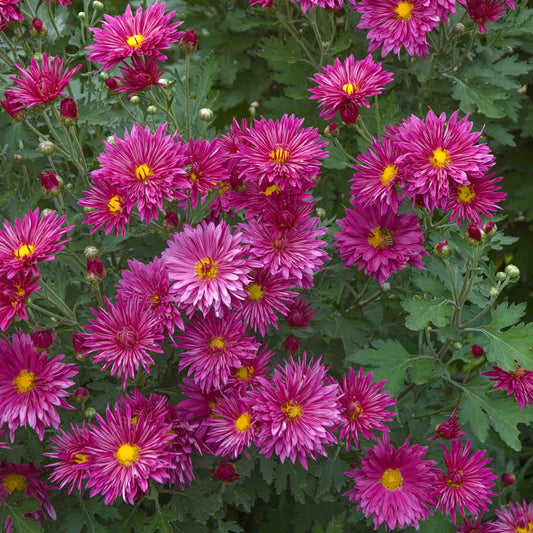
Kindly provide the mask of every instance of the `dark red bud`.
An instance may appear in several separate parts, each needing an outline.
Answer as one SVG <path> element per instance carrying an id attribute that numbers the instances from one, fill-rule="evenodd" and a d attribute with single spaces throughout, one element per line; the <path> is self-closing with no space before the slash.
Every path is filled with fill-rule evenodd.
<path id="1" fill-rule="evenodd" d="M 181 39 L 180 43 L 180 47 L 184 52 L 188 54 L 196 51 L 198 38 L 197 33 L 193 30 L 186 30 Z"/>
<path id="2" fill-rule="evenodd" d="M 179 223 L 179 218 L 177 214 L 175 212 L 171 211 L 167 211 L 165 214 L 164 219 L 164 223 L 163 225 L 165 230 L 169 232 L 173 231 L 178 227 Z"/>
<path id="3" fill-rule="evenodd" d="M 224 482 L 232 482 L 240 479 L 240 475 L 236 473 L 235 468 L 233 464 L 227 461 L 223 461 L 216 469 L 215 472 L 210 474 L 210 476 Z"/>
<path id="4" fill-rule="evenodd" d="M 437 243 L 434 248 L 435 253 L 443 258 L 448 256 L 451 252 L 451 250 L 446 239 Z"/>
<path id="5" fill-rule="evenodd" d="M 508 486 L 512 486 L 515 482 L 515 477 L 513 474 L 507 473 L 503 473 L 501 477 L 502 484 L 507 487 Z"/>
<path id="6" fill-rule="evenodd" d="M 481 357 L 484 353 L 484 349 L 480 346 L 481 345 L 475 344 L 471 346 L 470 350 L 470 354 L 474 357 Z"/>
<path id="7" fill-rule="evenodd" d="M 4 101 L 0 100 L 0 104 L 13 120 L 18 121 L 24 120 L 25 112 L 25 106 L 19 103 L 15 103 L 13 100 L 13 96 L 9 90 L 4 93 Z"/>
<path id="8" fill-rule="evenodd" d="M 105 80 L 105 84 L 108 90 L 112 92 L 116 92 L 119 88 L 119 84 L 116 78 L 112 77 L 109 78 Z"/>
<path id="9" fill-rule="evenodd" d="M 47 35 L 48 31 L 47 25 L 40 19 L 36 17 L 32 20 L 30 32 L 33 37 L 43 37 Z"/>
<path id="10" fill-rule="evenodd" d="M 46 353 L 52 344 L 57 335 L 52 333 L 50 330 L 46 329 L 47 330 L 36 330 L 31 333 L 31 338 L 35 348 L 37 352 Z"/>
<path id="11" fill-rule="evenodd" d="M 299 350 L 300 346 L 299 340 L 295 337 L 291 335 L 289 335 L 286 339 L 284 344 L 285 352 L 288 354 L 292 355 L 296 354 Z"/>
<path id="12" fill-rule="evenodd" d="M 481 228 L 479 228 L 476 224 L 472 223 L 468 225 L 467 231 L 467 235 L 470 240 L 476 242 L 480 242 L 483 238 L 483 234 Z"/>
<path id="13" fill-rule="evenodd" d="M 78 387 L 74 392 L 73 395 L 75 400 L 80 403 L 83 403 L 87 401 L 89 396 L 89 392 L 86 388 L 82 387 Z"/>
<path id="14" fill-rule="evenodd" d="M 348 126 L 352 126 L 356 124 L 358 120 L 359 116 L 359 109 L 357 105 L 351 102 L 346 102 L 348 103 L 343 104 L 339 111 L 340 116 L 343 122 Z"/>
<path id="15" fill-rule="evenodd" d="M 90 282 L 98 282 L 103 279 L 104 279 L 106 275 L 106 271 L 104 266 L 101 260 L 97 258 L 91 258 L 87 257 L 87 280 Z"/>
<path id="16" fill-rule="evenodd" d="M 61 183 L 60 179 L 55 172 L 49 172 L 47 173 L 41 173 L 40 178 L 42 189 L 44 194 L 48 196 L 56 196 L 60 189 Z"/>
<path id="17" fill-rule="evenodd" d="M 74 350 L 77 355 L 86 355 L 87 351 L 87 350 L 84 344 L 84 334 L 80 333 L 73 333 L 72 336 L 72 341 Z"/>
<path id="18" fill-rule="evenodd" d="M 75 122 L 78 118 L 78 111 L 76 103 L 73 98 L 67 97 L 62 100 L 60 106 L 60 115 L 64 122 Z"/>

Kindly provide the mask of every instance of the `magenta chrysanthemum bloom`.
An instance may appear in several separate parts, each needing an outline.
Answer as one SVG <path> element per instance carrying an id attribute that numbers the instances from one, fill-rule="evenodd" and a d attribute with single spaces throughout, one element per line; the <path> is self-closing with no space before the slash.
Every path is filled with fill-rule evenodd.
<path id="1" fill-rule="evenodd" d="M 114 17 L 104 14 L 105 21 L 101 28 L 90 28 L 93 33 L 95 43 L 86 48 L 91 51 L 88 56 L 88 60 L 97 62 L 103 65 L 103 70 L 108 70 L 125 58 L 134 56 L 147 55 L 163 61 L 168 58 L 158 50 L 170 48 L 170 44 L 179 40 L 183 33 L 176 31 L 183 21 L 171 22 L 175 15 L 175 11 L 165 14 L 165 2 L 156 2 L 148 7 L 144 13 L 140 6 L 133 16 L 130 5 L 128 5 L 124 14 Z"/>
<path id="2" fill-rule="evenodd" d="M 232 157 L 238 158 L 240 175 L 247 181 L 278 185 L 282 190 L 289 185 L 299 189 L 307 189 L 314 185 L 313 179 L 319 174 L 320 160 L 328 156 L 324 148 L 328 143 L 320 140 L 320 135 L 316 128 L 301 128 L 305 119 L 298 119 L 293 115 L 289 116 L 285 114 L 279 121 L 268 120 L 263 117 L 259 120 L 255 120 L 248 137 L 248 144 L 242 144 L 239 152 Z"/>
<path id="3" fill-rule="evenodd" d="M 485 23 L 494 21 L 502 17 L 506 10 L 506 6 L 504 0 L 458 0 L 460 4 L 464 6 L 470 18 L 478 23 L 478 29 L 480 33 L 484 33 L 489 32 Z M 514 10 L 514 5 L 512 7 Z"/>
<path id="4" fill-rule="evenodd" d="M 296 362 L 291 358 L 286 361 L 283 367 L 279 365 L 275 371 L 272 380 L 251 395 L 251 403 L 257 422 L 261 428 L 258 441 L 261 448 L 260 452 L 268 459 L 273 453 L 279 457 L 282 463 L 289 458 L 294 465 L 297 457 L 303 467 L 307 470 L 307 457 L 316 458 L 318 454 L 327 456 L 324 446 L 333 444 L 337 440 L 330 428 L 340 422 L 340 406 L 339 399 L 341 392 L 337 383 L 326 383 L 326 369 L 319 356 L 316 361 L 312 357 L 308 364 L 305 353 Z"/>
<path id="5" fill-rule="evenodd" d="M 462 431 L 462 427 L 456 415 L 457 407 L 456 407 L 446 422 L 437 425 L 434 430 L 435 435 L 427 440 L 429 441 L 433 441 L 439 438 L 450 440 L 454 440 L 466 434 L 466 432 Z"/>
<path id="6" fill-rule="evenodd" d="M 147 125 L 144 129 L 139 123 L 134 123 L 131 132 L 125 131 L 124 140 L 114 136 L 114 144 L 104 141 L 105 151 L 99 155 L 100 168 L 92 173 L 95 182 L 102 176 L 110 180 L 117 189 L 129 213 L 137 205 L 141 219 L 148 225 L 151 218 L 157 219 L 159 210 L 163 210 L 163 199 L 170 200 L 174 197 L 175 190 L 185 184 L 185 174 L 182 169 L 184 160 L 183 151 L 180 146 L 176 144 L 174 136 L 165 135 L 168 124 L 164 123 L 157 128 L 153 135 Z"/>
<path id="7" fill-rule="evenodd" d="M 44 0 L 42 1 L 56 2 L 62 7 L 67 7 L 67 6 L 72 4 L 73 3 L 69 0 Z"/>
<path id="8" fill-rule="evenodd" d="M 92 463 L 92 456 L 88 451 L 88 447 L 94 445 L 94 439 L 83 421 L 82 427 L 78 426 L 70 425 L 70 433 L 61 428 L 59 435 L 50 439 L 53 444 L 51 449 L 54 451 L 44 453 L 45 456 L 55 459 L 57 461 L 46 466 L 53 469 L 49 479 L 55 483 L 59 483 L 60 490 L 68 484 L 68 494 L 70 495 L 75 487 L 81 495 L 83 484 L 90 474 Z"/>
<path id="9" fill-rule="evenodd" d="M 256 389 L 263 386 L 268 382 L 266 374 L 269 369 L 268 365 L 270 360 L 273 356 L 274 352 L 262 347 L 253 359 L 245 359 L 241 360 L 241 366 L 235 370 L 228 380 L 229 387 L 235 389 L 242 390 Z"/>
<path id="10" fill-rule="evenodd" d="M 418 530 L 418 523 L 434 513 L 430 507 L 435 502 L 431 494 L 436 476 L 434 469 L 435 461 L 424 459 L 428 448 L 417 445 L 409 446 L 409 438 L 397 449 L 390 443 L 388 433 L 371 449 L 366 449 L 367 457 L 361 457 L 361 468 L 344 473 L 355 481 L 354 488 L 343 494 L 351 500 L 358 502 L 357 508 L 367 517 L 372 516 L 375 528 L 384 523 L 391 529 L 413 526 Z"/>
<path id="11" fill-rule="evenodd" d="M 316 73 L 311 80 L 319 85 L 308 90 L 312 93 L 311 99 L 319 100 L 319 107 L 323 108 L 319 114 L 326 120 L 332 119 L 342 106 L 350 105 L 370 107 L 368 98 L 381 93 L 385 84 L 390 83 L 393 79 L 392 74 L 384 70 L 381 63 L 374 63 L 370 54 L 363 60 L 356 61 L 352 54 L 342 62 L 336 57 L 334 64 L 323 67 L 323 73 Z"/>
<path id="12" fill-rule="evenodd" d="M 212 389 L 208 391 L 203 390 L 193 379 L 185 378 L 179 386 L 182 391 L 182 394 L 186 399 L 178 403 L 177 407 L 181 412 L 185 420 L 194 420 L 203 423 L 205 419 L 212 415 L 214 406 L 219 403 L 224 392 L 229 392 L 229 390 Z"/>
<path id="13" fill-rule="evenodd" d="M 492 217 L 492 213 L 503 208 L 497 204 L 505 199 L 507 193 L 501 192 L 501 187 L 494 185 L 504 179 L 500 177 L 492 178 L 495 175 L 492 173 L 482 178 L 470 178 L 470 184 L 460 185 L 453 183 L 450 188 L 450 193 L 445 208 L 446 211 L 451 210 L 449 223 L 456 218 L 459 227 L 463 219 L 481 225 L 481 220 L 480 213 L 488 217 Z"/>
<path id="14" fill-rule="evenodd" d="M 359 156 L 354 166 L 355 172 L 351 182 L 351 192 L 362 206 L 377 205 L 381 208 L 381 214 L 385 214 L 389 208 L 396 213 L 399 205 L 399 196 L 396 185 L 403 183 L 403 168 L 396 163 L 401 152 L 396 144 L 384 135 L 380 141 L 372 139 L 372 148 L 368 147 L 366 153 Z"/>
<path id="15" fill-rule="evenodd" d="M 149 366 L 155 364 L 149 352 L 162 353 L 161 345 L 163 340 L 161 319 L 158 313 L 147 307 L 144 302 L 139 299 L 124 300 L 120 297 L 115 305 L 104 297 L 108 310 L 101 307 L 97 310 L 91 309 L 97 320 L 89 319 L 90 325 L 84 327 L 91 332 L 84 335 L 84 344 L 88 353 L 94 353 L 93 358 L 94 363 L 104 362 L 102 371 L 110 367 L 111 376 L 116 374 L 118 378 L 122 378 L 122 386 L 125 391 L 127 377 L 134 379 L 140 365 L 149 374 Z"/>
<path id="16" fill-rule="evenodd" d="M 488 376 L 490 380 L 496 383 L 491 390 L 496 390 L 500 389 L 505 391 L 508 396 L 513 394 L 517 402 L 521 409 L 528 408 L 533 402 L 533 372 L 525 369 L 517 364 L 516 370 L 510 372 L 506 371 L 499 367 L 494 366 L 492 371 L 482 373 L 482 375 Z"/>
<path id="17" fill-rule="evenodd" d="M 141 300 L 145 305 L 159 315 L 168 334 L 172 335 L 176 326 L 183 330 L 183 321 L 179 311 L 174 304 L 175 296 L 174 291 L 170 286 L 170 282 L 165 262 L 156 256 L 150 263 L 144 264 L 136 260 L 128 260 L 129 270 L 122 270 L 122 277 L 117 287 L 117 296 L 125 301 L 136 298 Z"/>
<path id="18" fill-rule="evenodd" d="M 483 523 L 483 516 L 472 516 L 463 519 L 462 525 L 456 528 L 456 533 L 494 533 L 493 524 L 489 522 Z"/>
<path id="19" fill-rule="evenodd" d="M 367 37 L 370 41 L 368 51 L 372 52 L 382 46 L 381 56 L 384 57 L 392 51 L 400 56 L 402 45 L 408 54 L 425 57 L 428 52 L 426 33 L 430 32 L 438 25 L 439 19 L 434 3 L 427 4 L 426 0 L 412 0 L 408 1 L 394 0 L 363 0 L 354 7 L 361 15 L 361 19 L 356 29 L 369 29 Z"/>
<path id="20" fill-rule="evenodd" d="M 23 426 L 31 426 L 35 431 L 39 439 L 43 440 L 45 427 L 52 427 L 57 429 L 60 423 L 60 417 L 57 411 L 57 407 L 73 409 L 64 399 L 71 394 L 65 390 L 75 384 L 70 378 L 77 374 L 77 368 L 72 364 L 62 362 L 64 355 L 58 355 L 49 359 L 47 355 L 36 352 L 30 336 L 19 331 L 13 335 L 11 343 L 5 338 L 0 343 L 0 404 L 2 408 L 0 412 L 0 426 L 6 423 L 12 442 L 17 428 Z"/>
<path id="21" fill-rule="evenodd" d="M 18 5 L 17 5 L 21 0 L 0 0 L 0 31 L 3 31 L 4 27 L 4 22 L 8 23 L 12 21 L 23 20 L 23 16 Z"/>
<path id="22" fill-rule="evenodd" d="M 236 459 L 238 455 L 242 452 L 244 448 L 248 448 L 256 442 L 259 430 L 255 417 L 248 398 L 242 398 L 236 395 L 223 397 L 219 403 L 214 407 L 213 416 L 206 421 L 209 428 L 207 442 L 215 445 L 215 455 L 229 455 L 231 459 Z"/>
<path id="23" fill-rule="evenodd" d="M 486 450 L 477 450 L 469 457 L 471 446 L 471 442 L 469 438 L 463 449 L 461 440 L 452 440 L 450 451 L 442 444 L 447 472 L 439 471 L 435 486 L 434 495 L 439 499 L 435 509 L 440 509 L 443 515 L 451 515 L 455 525 L 457 508 L 463 518 L 465 514 L 465 507 L 471 514 L 476 514 L 481 510 L 487 511 L 486 503 L 491 503 L 491 498 L 498 495 L 489 489 L 494 486 L 498 476 L 492 473 L 491 469 L 485 466 L 491 462 L 492 458 L 483 458 Z"/>
<path id="24" fill-rule="evenodd" d="M 400 127 L 394 139 L 402 153 L 396 162 L 404 167 L 405 187 L 405 194 L 415 202 L 417 195 L 421 195 L 427 208 L 431 210 L 436 206 L 444 208 L 448 198 L 450 185 L 468 185 L 472 179 L 481 178 L 494 163 L 494 158 L 487 144 L 476 144 L 481 136 L 481 132 L 471 132 L 473 123 L 468 120 L 468 115 L 458 120 L 459 111 L 455 111 L 446 122 L 445 112 L 438 116 L 430 109 L 424 121 L 413 115 Z"/>
<path id="25" fill-rule="evenodd" d="M 246 288 L 248 296 L 240 305 L 236 314 L 254 331 L 259 331 L 263 338 L 271 325 L 276 329 L 278 320 L 276 311 L 285 316 L 288 311 L 287 304 L 293 300 L 298 294 L 289 290 L 291 286 L 290 282 L 278 276 L 274 276 L 268 271 L 264 269 L 260 269 L 253 273 L 251 282 Z"/>
<path id="26" fill-rule="evenodd" d="M 346 268 L 358 262 L 358 270 L 364 269 L 365 274 L 377 279 L 381 285 L 395 272 L 404 268 L 409 264 L 415 268 L 424 269 L 422 256 L 428 255 L 423 246 L 424 239 L 422 229 L 419 225 L 416 215 L 412 213 L 402 215 L 398 215 L 390 211 L 382 215 L 378 206 L 362 207 L 352 200 L 352 209 L 346 209 L 346 218 L 337 221 L 342 231 L 333 235 L 338 239 L 334 244 L 345 263 Z"/>
<path id="27" fill-rule="evenodd" d="M 165 71 L 159 71 L 159 63 L 157 59 L 147 56 L 143 58 L 135 56 L 132 59 L 132 65 L 127 64 L 119 66 L 123 77 L 117 77 L 116 79 L 119 83 L 117 90 L 119 92 L 129 92 L 128 98 L 152 86 L 164 86 L 159 80 Z"/>
<path id="28" fill-rule="evenodd" d="M 220 319 L 212 312 L 205 316 L 197 315 L 185 326 L 184 333 L 178 337 L 175 346 L 182 350 L 180 364 L 180 370 L 189 367 L 188 376 L 192 375 L 195 382 L 204 390 L 221 389 L 226 385 L 231 374 L 237 369 L 241 367 L 241 361 L 254 358 L 260 345 L 251 337 L 245 337 L 245 327 L 240 319 L 234 315 L 227 314 Z"/>
<path id="29" fill-rule="evenodd" d="M 62 237 L 75 226 L 60 227 L 66 221 L 66 216 L 58 217 L 56 212 L 40 216 L 39 207 L 33 211 L 29 211 L 22 220 L 17 218 L 13 227 L 8 221 L 4 221 L 4 229 L 0 231 L 0 273 L 5 273 L 8 279 L 12 278 L 19 272 L 27 273 L 31 271 L 36 277 L 39 273 L 36 263 L 40 261 L 50 261 L 55 258 L 53 254 L 64 249 L 63 244 L 72 239 Z"/>
<path id="30" fill-rule="evenodd" d="M 353 368 L 350 367 L 348 377 L 343 375 L 340 385 L 343 394 L 340 400 L 342 408 L 341 412 L 342 420 L 340 424 L 340 439 L 346 438 L 346 450 L 349 450 L 352 437 L 356 446 L 358 446 L 358 433 L 367 439 L 377 440 L 373 432 L 374 430 L 385 431 L 391 431 L 384 423 L 392 420 L 396 413 L 386 410 L 397 402 L 388 391 L 381 391 L 387 380 L 379 382 L 372 382 L 373 373 L 364 376 L 362 367 L 360 367 L 357 377 Z"/>
<path id="31" fill-rule="evenodd" d="M 295 3 L 299 3 L 302 10 L 305 14 L 308 10 L 312 10 L 318 7 L 325 9 L 336 10 L 341 9 L 343 6 L 344 0 L 291 0 Z M 268 0 L 269 4 L 274 0 Z"/>
<path id="32" fill-rule="evenodd" d="M 44 105 L 52 102 L 60 96 L 75 74 L 80 70 L 82 65 L 78 65 L 73 69 L 65 69 L 63 72 L 64 60 L 57 56 L 51 57 L 44 52 L 41 65 L 32 57 L 30 66 L 27 70 L 18 64 L 16 65 L 19 71 L 20 78 L 9 77 L 16 84 L 10 88 L 10 95 L 13 102 L 27 107 L 31 107 L 42 104 Z"/>
<path id="33" fill-rule="evenodd" d="M 434 3 L 438 17 L 448 24 L 448 14 L 456 14 L 456 0 L 425 0 L 425 5 L 429 6 Z"/>
<path id="34" fill-rule="evenodd" d="M 91 186 L 89 191 L 84 191 L 85 197 L 83 197 L 77 202 L 80 206 L 92 208 L 92 211 L 85 213 L 83 223 L 91 225 L 91 234 L 105 226 L 105 233 L 108 234 L 113 230 L 116 237 L 120 233 L 124 238 L 125 234 L 125 228 L 128 224 L 130 219 L 130 213 L 127 208 L 123 197 L 119 194 L 117 186 L 112 184 L 110 180 L 100 178 L 96 179 L 95 172 L 93 172 L 93 179 L 95 180 Z"/>
<path id="35" fill-rule="evenodd" d="M 91 497 L 103 493 L 105 505 L 112 504 L 120 495 L 125 502 L 133 505 L 135 498 L 147 492 L 150 479 L 162 483 L 169 479 L 168 471 L 172 456 L 169 443 L 174 437 L 172 426 L 153 413 L 148 413 L 143 417 L 138 417 L 133 424 L 131 409 L 127 405 L 124 410 L 116 406 L 112 412 L 109 406 L 106 410 L 106 421 L 96 413 L 96 418 L 99 426 L 91 425 L 90 430 L 93 436 L 93 444 L 87 448 L 92 460 L 90 475 L 86 487 L 91 489 Z"/>
<path id="36" fill-rule="evenodd" d="M 206 316 L 212 305 L 218 317 L 225 307 L 231 308 L 235 299 L 241 300 L 247 297 L 246 287 L 250 282 L 250 269 L 257 266 L 257 262 L 244 259 L 249 247 L 241 245 L 243 234 L 236 230 L 232 236 L 230 227 L 224 220 L 217 224 L 202 222 L 194 228 L 187 225 L 183 225 L 183 231 L 174 233 L 167 249 L 163 251 L 162 256 L 167 266 L 170 280 L 174 282 L 173 286 L 176 291 L 176 301 L 185 307 L 188 315 L 192 316 L 197 308 Z"/>
<path id="37" fill-rule="evenodd" d="M 0 330 L 5 331 L 9 326 L 15 317 L 23 320 L 27 320 L 28 316 L 26 311 L 25 302 L 30 295 L 41 288 L 35 282 L 41 278 L 33 276 L 32 272 L 24 273 L 20 272 L 10 279 L 4 275 L 0 275 Z"/>
<path id="38" fill-rule="evenodd" d="M 288 306 L 288 311 L 285 317 L 286 322 L 290 328 L 308 328 L 316 313 L 313 309 L 306 295 L 303 292 L 298 298 Z"/>
<path id="39" fill-rule="evenodd" d="M 527 503 L 524 499 L 521 505 L 519 502 L 509 502 L 508 507 L 501 509 L 497 509 L 496 513 L 498 520 L 492 524 L 492 528 L 490 533 L 530 533 L 533 529 L 533 503 L 531 502 Z"/>

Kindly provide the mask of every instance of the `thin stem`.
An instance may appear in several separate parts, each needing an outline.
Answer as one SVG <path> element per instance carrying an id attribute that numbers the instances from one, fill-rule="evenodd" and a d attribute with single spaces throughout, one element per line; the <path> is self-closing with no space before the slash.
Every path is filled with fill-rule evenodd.
<path id="1" fill-rule="evenodd" d="M 122 99 L 123 98 L 119 95 L 117 95 L 117 99 L 119 103 L 122 108 L 133 121 L 138 122 L 138 118 L 133 115 L 129 110 Z"/>
<path id="2" fill-rule="evenodd" d="M 190 109 L 189 83 L 190 58 L 190 54 L 186 54 L 185 61 L 185 81 L 184 85 L 186 101 L 186 125 L 187 139 L 188 141 L 191 137 Z"/>
<path id="3" fill-rule="evenodd" d="M 381 289 L 378 290 L 378 291 L 371 296 L 365 300 L 361 301 L 358 305 L 359 308 L 363 308 L 365 306 L 371 303 L 380 297 L 385 292 Z"/>
<path id="4" fill-rule="evenodd" d="M 377 95 L 375 95 L 374 102 L 374 106 L 376 115 L 377 131 L 377 136 L 379 137 L 381 133 L 380 117 L 379 104 L 379 100 Z"/>
<path id="5" fill-rule="evenodd" d="M 46 2 L 47 11 L 53 27 L 56 33 L 57 38 L 61 37 L 60 36 L 60 33 L 56 25 L 55 20 L 55 15 L 52 13 L 51 2 Z"/>
<path id="6" fill-rule="evenodd" d="M 350 161 L 355 162 L 356 160 L 356 158 L 355 158 L 348 153 L 340 142 L 338 138 L 334 138 L 333 141 L 336 146 L 342 150 L 342 151 Z"/>
<path id="7" fill-rule="evenodd" d="M 278 20 L 289 32 L 295 40 L 300 46 L 308 58 L 310 64 L 314 66 L 318 66 L 313 55 L 309 50 L 305 42 L 300 36 L 298 32 L 278 11 L 276 13 Z"/>

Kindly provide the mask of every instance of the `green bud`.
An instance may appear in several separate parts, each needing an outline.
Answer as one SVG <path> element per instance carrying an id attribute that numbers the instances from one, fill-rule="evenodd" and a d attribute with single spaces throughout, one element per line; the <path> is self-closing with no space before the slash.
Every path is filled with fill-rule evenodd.
<path id="1" fill-rule="evenodd" d="M 70 182 L 65 185 L 66 189 L 71 190 L 73 189 L 73 184 Z"/>
<path id="2" fill-rule="evenodd" d="M 51 141 L 42 141 L 39 145 L 39 151 L 44 155 L 50 155 L 55 151 L 56 145 Z"/>
<path id="3" fill-rule="evenodd" d="M 159 84 L 163 85 L 164 86 L 168 86 L 170 84 L 169 80 L 168 80 L 165 78 L 160 78 L 159 80 Z"/>
<path id="4" fill-rule="evenodd" d="M 42 217 L 45 217 L 55 212 L 54 210 L 48 208 L 44 208 L 41 213 Z"/>
<path id="5" fill-rule="evenodd" d="M 491 287 L 489 290 L 489 294 L 488 292 L 490 299 L 495 298 L 499 295 L 499 291 L 496 287 Z"/>
<path id="6" fill-rule="evenodd" d="M 214 114 L 212 110 L 208 108 L 204 108 L 200 109 L 198 114 L 201 121 L 208 122 L 212 120 L 213 120 Z"/>
<path id="7" fill-rule="evenodd" d="M 496 273 L 496 280 L 501 282 L 505 280 L 507 277 L 506 273 L 501 271 Z"/>
<path id="8" fill-rule="evenodd" d="M 38 62 L 41 62 L 43 58 L 43 54 L 41 52 L 37 52 L 33 54 L 34 59 Z"/>
<path id="9" fill-rule="evenodd" d="M 109 78 L 109 74 L 106 72 L 101 72 L 99 75 L 100 79 L 103 81 L 104 81 Z"/>
<path id="10" fill-rule="evenodd" d="M 511 280 L 517 280 L 520 276 L 520 272 L 519 268 L 512 264 L 506 265 L 505 272 Z"/>
<path id="11" fill-rule="evenodd" d="M 465 29 L 465 25 L 459 22 L 454 25 L 453 31 L 458 34 L 460 34 L 464 33 Z"/>
<path id="12" fill-rule="evenodd" d="M 80 20 L 84 20 L 86 19 L 86 15 L 85 12 L 82 11 L 77 14 L 78 19 Z"/>
<path id="13" fill-rule="evenodd" d="M 89 407 L 84 410 L 84 416 L 87 418 L 94 418 L 96 414 L 96 409 L 92 407 Z"/>
<path id="14" fill-rule="evenodd" d="M 381 287 L 382 291 L 385 292 L 389 292 L 391 290 L 391 286 L 390 283 L 386 282 L 384 282 Z"/>
<path id="15" fill-rule="evenodd" d="M 94 0 L 96 1 L 93 1 L 92 6 L 95 11 L 103 11 L 104 9 L 104 4 L 98 0 Z"/>
<path id="16" fill-rule="evenodd" d="M 157 113 L 157 107 L 153 105 L 151 105 L 146 108 L 147 115 L 148 114 L 153 115 Z"/>
<path id="17" fill-rule="evenodd" d="M 460 342 L 454 342 L 452 345 L 452 349 L 456 351 L 460 350 L 462 348 L 463 344 Z"/>
<path id="18" fill-rule="evenodd" d="M 114 136 L 108 136 L 106 139 L 107 142 L 113 145 L 115 145 L 115 140 Z"/>
<path id="19" fill-rule="evenodd" d="M 316 213 L 318 217 L 322 219 L 325 218 L 326 214 L 326 210 L 324 208 L 320 207 L 316 208 Z"/>
<path id="20" fill-rule="evenodd" d="M 133 95 L 133 96 L 129 98 L 130 103 L 134 105 L 136 105 L 140 103 L 140 99 L 137 95 Z"/>
<path id="21" fill-rule="evenodd" d="M 89 246 L 84 249 L 84 254 L 87 258 L 92 259 L 96 258 L 99 255 L 100 251 L 97 247 L 91 246 Z"/>
<path id="22" fill-rule="evenodd" d="M 28 160 L 29 159 L 25 156 L 20 154 L 14 154 L 14 160 L 17 164 L 24 165 Z"/>

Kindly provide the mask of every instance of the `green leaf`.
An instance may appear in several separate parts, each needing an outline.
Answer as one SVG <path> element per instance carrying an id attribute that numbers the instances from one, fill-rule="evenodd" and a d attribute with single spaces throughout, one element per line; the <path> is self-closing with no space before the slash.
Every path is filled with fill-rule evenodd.
<path id="1" fill-rule="evenodd" d="M 217 527 L 216 531 L 220 533 L 240 533 L 244 531 L 241 526 L 234 521 L 229 521 L 217 520 Z"/>
<path id="2" fill-rule="evenodd" d="M 1 501 L 0 512 L 0 523 L 2 526 L 7 518 L 11 517 L 13 524 L 13 533 L 39 533 L 43 531 L 42 527 L 38 523 L 32 519 L 24 516 L 25 514 L 34 512 L 41 507 L 42 503 L 32 498 L 25 498 L 20 501 L 16 501 L 22 496 L 18 492 L 10 495 L 7 499 Z"/>
<path id="3" fill-rule="evenodd" d="M 344 152 L 337 146 L 332 141 L 327 145 L 328 157 L 324 160 L 323 165 L 325 168 L 341 170 L 342 169 L 349 168 L 351 165 L 346 156 Z"/>
<path id="4" fill-rule="evenodd" d="M 429 519 L 419 522 L 419 526 L 418 533 L 454 533 L 456 529 L 452 522 L 450 518 L 445 517 L 440 514 L 433 515 L 427 518 Z"/>
<path id="5" fill-rule="evenodd" d="M 320 463 L 311 465 L 310 472 L 318 478 L 316 497 L 319 498 L 325 494 L 332 492 L 335 493 L 340 493 L 343 487 L 347 481 L 347 477 L 343 473 L 350 469 L 350 464 L 339 457 L 338 454 L 336 454 L 327 458 L 323 459 Z"/>
<path id="6" fill-rule="evenodd" d="M 505 117 L 505 111 L 493 102 L 504 99 L 507 93 L 501 91 L 497 92 L 492 86 L 480 86 L 473 83 L 467 83 L 454 76 L 446 75 L 454 80 L 452 91 L 452 97 L 460 101 L 460 109 L 464 112 L 477 112 L 478 108 L 485 116 L 492 118 L 501 118 Z"/>
<path id="7" fill-rule="evenodd" d="M 490 326 L 497 329 L 502 329 L 516 324 L 526 313 L 526 303 L 523 303 L 516 305 L 512 303 L 510 304 L 506 301 L 498 305 L 491 313 L 492 320 Z"/>
<path id="8" fill-rule="evenodd" d="M 431 300 L 419 298 L 412 298 L 402 302 L 401 305 L 409 314 L 406 319 L 405 323 L 407 328 L 416 331 L 424 329 L 430 321 L 437 327 L 443 327 L 447 325 L 453 312 L 453 305 L 449 300 L 440 298 Z"/>

